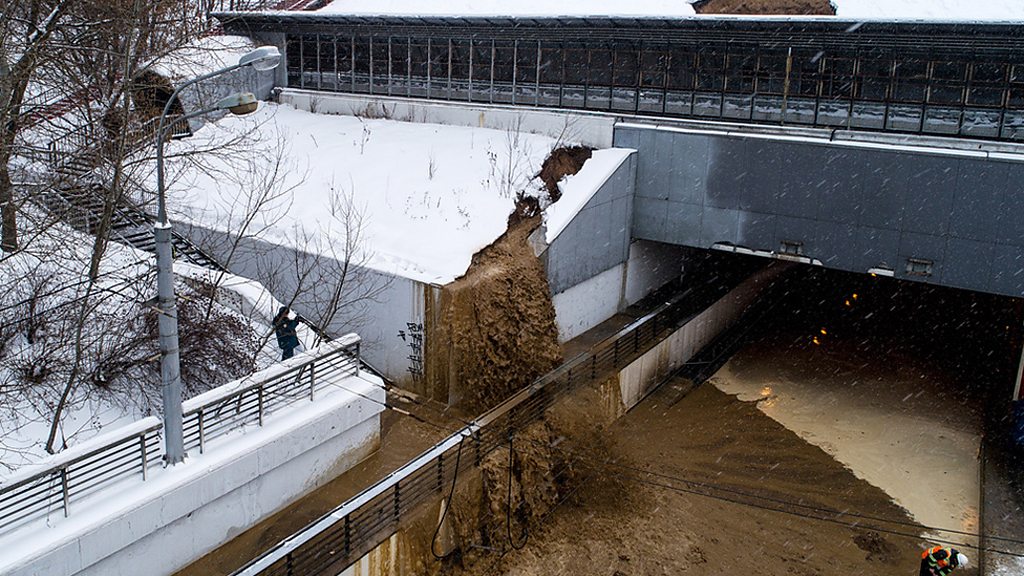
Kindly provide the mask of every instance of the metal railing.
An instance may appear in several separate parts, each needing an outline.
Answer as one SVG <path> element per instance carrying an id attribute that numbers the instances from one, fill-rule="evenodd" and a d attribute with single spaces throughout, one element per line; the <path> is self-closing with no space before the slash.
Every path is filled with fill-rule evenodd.
<path id="1" fill-rule="evenodd" d="M 0 480 L 0 535 L 27 523 L 56 514 L 69 517 L 74 504 L 116 483 L 134 477 L 147 480 L 153 467 L 163 463 L 162 423 L 155 417 L 149 417 L 56 455 L 25 472 Z M 290 365 L 277 365 L 184 402 L 186 449 L 197 449 L 204 454 L 210 441 L 248 424 L 263 425 L 268 416 L 303 399 L 313 400 L 318 392 L 343 378 L 358 374 L 360 338 L 353 333 L 320 346 L 317 355 Z"/>
<path id="2" fill-rule="evenodd" d="M 317 391 L 327 379 L 332 381 L 340 376 L 356 375 L 359 371 L 359 356 L 360 338 L 353 333 L 321 346 L 329 352 L 301 364 L 289 368 L 258 382 L 243 386 L 245 380 L 240 381 L 238 388 L 228 386 L 219 388 L 189 400 L 183 403 L 184 421 L 184 438 L 186 450 L 198 448 L 200 453 L 204 453 L 210 440 L 223 435 L 241 426 L 252 424 L 262 426 L 267 416 L 302 399 L 315 400 Z"/>
<path id="3" fill-rule="evenodd" d="M 160 439 L 161 423 L 156 417 L 149 417 L 130 426 L 93 440 L 76 449 L 56 455 L 45 469 L 22 479 L 12 477 L 5 481 L 0 491 L 0 533 L 5 533 L 28 522 L 57 513 L 65 517 L 70 516 L 72 504 L 100 490 L 110 484 L 134 476 L 146 479 L 150 467 L 159 460 L 162 449 Z"/>
<path id="4" fill-rule="evenodd" d="M 507 444 L 516 431 L 542 418 L 548 408 L 583 384 L 593 382 L 628 365 L 729 292 L 739 281 L 727 281 L 720 284 L 688 290 L 628 326 L 587 353 L 582 354 L 541 378 L 385 478 L 235 572 L 233 576 L 293 576 L 340 572 L 374 548 L 398 529 L 401 519 L 419 506 L 447 492 L 449 484 L 458 473 L 480 465 L 484 457 L 493 450 Z"/>

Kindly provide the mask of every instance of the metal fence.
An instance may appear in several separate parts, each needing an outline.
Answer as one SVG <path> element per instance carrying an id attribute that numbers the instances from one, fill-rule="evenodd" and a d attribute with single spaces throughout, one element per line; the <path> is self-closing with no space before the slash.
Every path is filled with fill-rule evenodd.
<path id="1" fill-rule="evenodd" d="M 507 444 L 516 431 L 541 418 L 550 406 L 583 384 L 593 382 L 628 365 L 724 295 L 739 282 L 723 279 L 722 283 L 704 286 L 685 292 L 628 326 L 587 353 L 582 354 L 541 378 L 404 466 L 234 573 L 234 576 L 290 576 L 339 573 L 374 548 L 398 529 L 400 521 L 410 512 L 445 493 L 457 473 L 480 465 L 484 457 L 494 449 Z"/>
<path id="2" fill-rule="evenodd" d="M 55 456 L 40 470 L 10 477 L 0 483 L 0 535 L 27 523 L 56 514 L 67 517 L 76 503 L 112 485 L 134 477 L 147 480 L 153 468 L 163 463 L 162 423 L 156 417 L 150 417 Z M 246 425 L 255 424 L 261 426 L 269 415 L 301 400 L 314 400 L 318 391 L 347 377 L 358 374 L 360 341 L 358 335 L 350 334 L 319 347 L 316 355 L 287 367 L 280 365 L 205 393 L 184 403 L 184 430 L 186 449 L 198 449 L 201 454 L 207 450 L 210 441 Z"/>

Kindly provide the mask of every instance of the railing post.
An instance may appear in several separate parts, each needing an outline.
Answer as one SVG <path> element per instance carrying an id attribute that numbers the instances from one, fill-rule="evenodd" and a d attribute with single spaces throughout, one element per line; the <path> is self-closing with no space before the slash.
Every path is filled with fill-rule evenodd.
<path id="1" fill-rule="evenodd" d="M 344 558 L 347 562 L 351 555 L 351 524 L 350 515 L 346 515 L 344 518 L 344 535 L 343 544 Z"/>
<path id="2" fill-rule="evenodd" d="M 147 481 L 148 467 L 148 456 L 146 448 L 146 434 L 144 431 L 139 437 L 139 445 L 141 453 L 142 473 L 143 481 Z"/>
<path id="3" fill-rule="evenodd" d="M 201 455 L 204 452 L 205 446 L 205 428 L 204 424 L 205 420 L 205 407 L 200 407 L 198 414 L 199 445 Z"/>
<path id="4" fill-rule="evenodd" d="M 591 355 L 591 380 L 596 380 L 597 359 L 597 355 Z"/>
<path id="5" fill-rule="evenodd" d="M 438 455 L 437 460 L 437 488 L 439 492 L 441 492 L 444 484 L 443 479 L 444 473 L 443 475 L 444 470 L 443 465 L 444 454 L 443 452 Z"/>
<path id="6" fill-rule="evenodd" d="M 393 497 L 393 515 L 396 527 L 398 525 L 400 518 L 400 481 L 396 481 L 394 486 Z"/>
<path id="7" fill-rule="evenodd" d="M 360 343 L 358 340 L 355 344 L 355 376 L 359 376 L 361 360 L 360 351 Z"/>
<path id="8" fill-rule="evenodd" d="M 263 383 L 257 388 L 258 400 L 258 425 L 262 427 L 264 423 L 264 390 Z"/>
<path id="9" fill-rule="evenodd" d="M 310 398 L 311 402 L 316 400 L 315 399 L 315 359 L 309 363 L 310 377 Z"/>
<path id="10" fill-rule="evenodd" d="M 63 508 L 65 517 L 69 517 L 69 502 L 70 498 L 68 484 L 68 476 L 66 467 L 62 467 L 59 471 L 61 485 Z"/>

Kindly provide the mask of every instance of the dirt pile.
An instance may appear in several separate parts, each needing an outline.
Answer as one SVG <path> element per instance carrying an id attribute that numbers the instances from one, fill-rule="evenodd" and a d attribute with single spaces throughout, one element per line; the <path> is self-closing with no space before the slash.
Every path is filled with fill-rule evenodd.
<path id="1" fill-rule="evenodd" d="M 552 202 L 556 202 L 561 196 L 557 184 L 564 176 L 576 174 L 592 155 L 593 149 L 583 146 L 569 146 L 558 148 L 552 151 L 544 162 L 538 176 L 543 182 Z"/>
<path id="2" fill-rule="evenodd" d="M 555 314 L 544 270 L 528 244 L 527 236 L 539 223 L 539 216 L 515 224 L 497 241 L 477 254 L 465 275 L 445 287 L 442 291 L 439 332 L 429 339 L 430 353 L 434 361 L 428 377 L 447 383 L 448 402 L 474 415 L 493 406 L 555 367 L 561 360 Z"/>
<path id="3" fill-rule="evenodd" d="M 439 574 L 488 574 L 501 560 L 500 551 L 523 547 L 536 536 L 531 532 L 543 525 L 550 514 L 560 506 L 585 504 L 589 507 L 626 513 L 632 500 L 626 485 L 621 479 L 595 475 L 592 461 L 606 461 L 611 447 L 590 416 L 595 413 L 590 406 L 583 410 L 562 406 L 549 411 L 544 420 L 536 422 L 516 432 L 510 443 L 496 449 L 485 457 L 479 470 L 479 481 L 461 477 L 444 531 L 452 554 L 436 567 Z"/>
<path id="4" fill-rule="evenodd" d="M 728 14 L 751 15 L 834 15 L 835 11 L 829 0 L 702 0 L 693 4 L 697 14 Z"/>

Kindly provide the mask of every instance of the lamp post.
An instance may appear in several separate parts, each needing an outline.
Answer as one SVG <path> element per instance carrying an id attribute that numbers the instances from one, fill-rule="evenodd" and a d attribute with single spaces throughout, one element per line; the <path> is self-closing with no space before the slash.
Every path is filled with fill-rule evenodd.
<path id="1" fill-rule="evenodd" d="M 258 71 L 275 69 L 280 61 L 280 53 L 276 47 L 267 46 L 256 49 L 240 58 L 238 63 L 187 81 L 176 88 L 166 103 L 159 120 L 156 137 L 158 216 L 154 229 L 157 269 L 158 296 L 157 300 L 163 408 L 163 426 L 165 438 L 165 461 L 169 466 L 179 463 L 184 460 L 182 397 L 176 303 L 173 284 L 173 266 L 171 240 L 171 225 L 167 217 L 164 180 L 163 149 L 166 136 L 165 120 L 172 104 L 183 89 L 207 79 L 222 75 L 245 66 L 251 66 Z M 227 110 L 234 114 L 248 114 L 255 110 L 257 105 L 255 97 L 249 93 L 231 95 L 219 101 L 213 107 L 186 115 L 179 122 L 218 110 Z"/>

